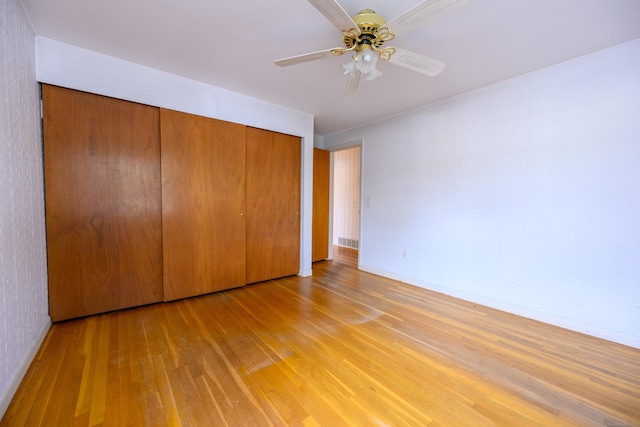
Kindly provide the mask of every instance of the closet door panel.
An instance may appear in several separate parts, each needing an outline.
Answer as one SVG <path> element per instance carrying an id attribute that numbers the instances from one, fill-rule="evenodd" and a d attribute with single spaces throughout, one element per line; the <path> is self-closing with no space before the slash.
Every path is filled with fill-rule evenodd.
<path id="1" fill-rule="evenodd" d="M 247 127 L 247 284 L 295 274 L 299 272 L 300 234 L 300 216 L 301 142 L 298 137 Z"/>
<path id="2" fill-rule="evenodd" d="M 323 260 L 328 258 L 329 254 L 329 218 L 330 196 L 330 152 L 322 149 L 314 148 L 313 167 L 313 199 L 312 234 L 312 262 Z"/>
<path id="3" fill-rule="evenodd" d="M 47 85 L 43 85 L 44 167 L 45 172 L 47 239 L 49 278 L 50 316 L 56 321 L 155 302 L 162 300 L 162 262 L 159 113 L 157 108 Z"/>
<path id="4" fill-rule="evenodd" d="M 246 239 L 245 204 L 245 127 L 241 125 L 164 109 L 161 112 L 162 192 L 164 266 L 164 300 L 168 301 L 245 285 L 245 243 Z"/>

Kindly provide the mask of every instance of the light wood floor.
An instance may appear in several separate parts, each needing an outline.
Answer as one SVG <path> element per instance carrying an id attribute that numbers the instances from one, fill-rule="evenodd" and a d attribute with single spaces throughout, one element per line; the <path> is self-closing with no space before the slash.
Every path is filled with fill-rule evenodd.
<path id="1" fill-rule="evenodd" d="M 640 426 L 640 350 L 603 341 L 357 271 L 352 250 L 338 249 L 334 260 L 315 263 L 313 278 L 290 277 L 190 299 L 154 305 L 54 324 L 0 425 L 5 426 L 137 425 L 234 426 L 426 426 L 478 426 L 493 425 L 516 426 Z"/>

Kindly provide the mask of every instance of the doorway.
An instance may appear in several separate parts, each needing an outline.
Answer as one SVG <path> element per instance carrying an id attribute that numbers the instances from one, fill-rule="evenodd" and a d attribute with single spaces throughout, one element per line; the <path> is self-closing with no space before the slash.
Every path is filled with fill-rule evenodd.
<path id="1" fill-rule="evenodd" d="M 360 169 L 361 161 L 361 148 L 360 145 L 333 152 L 332 172 L 333 190 L 333 210 L 332 245 L 340 250 L 342 248 L 359 251 L 360 247 L 360 203 L 361 173 Z"/>

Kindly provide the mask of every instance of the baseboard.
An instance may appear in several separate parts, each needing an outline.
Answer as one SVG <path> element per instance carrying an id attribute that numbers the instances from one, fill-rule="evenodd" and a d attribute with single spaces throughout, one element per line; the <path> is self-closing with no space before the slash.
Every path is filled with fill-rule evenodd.
<path id="1" fill-rule="evenodd" d="M 313 270 L 311 269 L 306 269 L 308 270 L 303 270 L 299 271 L 298 276 L 303 277 L 307 277 L 312 276 L 313 272 Z"/>
<path id="2" fill-rule="evenodd" d="M 51 326 L 51 321 L 49 320 L 40 330 L 30 347 L 22 362 L 5 390 L 0 397 L 0 419 L 2 419 L 25 375 L 43 342 Z"/>
<path id="3" fill-rule="evenodd" d="M 475 303 L 523 317 L 545 323 L 565 329 L 624 345 L 631 347 L 640 349 L 640 338 L 601 328 L 596 326 L 546 313 L 520 306 L 469 293 L 446 287 L 426 283 L 410 277 L 407 277 L 365 265 L 359 264 L 358 268 L 363 271 L 402 282 L 407 284 Z"/>

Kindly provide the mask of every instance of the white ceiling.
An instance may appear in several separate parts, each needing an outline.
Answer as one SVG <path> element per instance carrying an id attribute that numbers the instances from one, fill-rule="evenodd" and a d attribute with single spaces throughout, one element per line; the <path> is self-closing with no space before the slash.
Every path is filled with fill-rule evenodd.
<path id="1" fill-rule="evenodd" d="M 468 0 L 468 4 L 436 16 L 419 27 L 389 43 L 446 62 L 446 69 L 437 77 L 428 77 L 389 63 L 379 64 L 384 75 L 373 81 L 362 82 L 359 94 L 344 95 L 346 80 L 341 67 L 346 57 L 333 57 L 284 68 L 275 66 L 273 60 L 342 45 L 342 34 L 305 0 L 187 0 L 21 0 L 37 35 L 74 45 L 310 113 L 315 116 L 315 133 L 324 135 L 362 124 L 425 104 L 635 39 L 640 38 L 640 0 Z M 389 20 L 417 4 L 419 0 L 338 0 L 352 17 L 361 9 L 370 8 Z"/>

